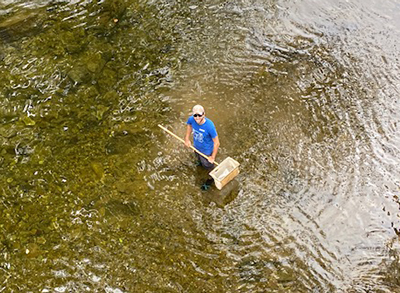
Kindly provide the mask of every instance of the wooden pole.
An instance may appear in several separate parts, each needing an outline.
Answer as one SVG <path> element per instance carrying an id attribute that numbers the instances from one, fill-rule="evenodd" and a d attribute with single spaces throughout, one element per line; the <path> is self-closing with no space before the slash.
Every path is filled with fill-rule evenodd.
<path id="1" fill-rule="evenodd" d="M 185 141 L 181 138 L 170 131 L 161 125 L 157 125 L 166 132 L 174 137 L 180 141 L 185 144 Z M 196 149 L 195 147 L 191 146 L 190 147 L 190 148 L 200 155 L 202 156 L 208 160 L 209 157 Z M 216 162 L 213 163 L 218 166 L 219 164 Z"/>

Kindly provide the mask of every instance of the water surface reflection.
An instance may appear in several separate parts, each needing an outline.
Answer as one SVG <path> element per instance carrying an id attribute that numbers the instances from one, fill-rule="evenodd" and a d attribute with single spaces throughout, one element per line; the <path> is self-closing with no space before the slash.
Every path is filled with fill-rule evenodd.
<path id="1" fill-rule="evenodd" d="M 98 3 L 39 1 L 29 4 L 17 1 L 4 2 L 0 6 L 0 88 L 1 200 L 0 211 L 0 248 L 1 290 L 55 292 L 94 290 L 113 292 L 149 291 L 276 292 L 398 290 L 396 254 L 399 245 L 394 228 L 399 229 L 398 98 L 399 71 L 396 44 L 399 34 L 399 5 L 393 1 L 383 6 L 376 1 L 326 2 L 257 1 L 184 3 L 172 1 L 151 2 L 103 1 Z M 233 194 L 202 193 L 199 189 L 203 174 L 194 166 L 190 152 L 158 130 L 157 123 L 163 123 L 183 137 L 184 124 L 191 107 L 200 101 L 217 127 L 222 145 L 218 160 L 231 156 L 241 162 L 242 170 Z"/>

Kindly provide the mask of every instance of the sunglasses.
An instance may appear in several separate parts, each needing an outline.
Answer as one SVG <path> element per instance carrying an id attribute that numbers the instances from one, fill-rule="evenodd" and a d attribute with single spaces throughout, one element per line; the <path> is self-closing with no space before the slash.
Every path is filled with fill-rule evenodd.
<path id="1" fill-rule="evenodd" d="M 205 114 L 203 113 L 201 114 L 193 114 L 193 117 L 201 117 Z"/>

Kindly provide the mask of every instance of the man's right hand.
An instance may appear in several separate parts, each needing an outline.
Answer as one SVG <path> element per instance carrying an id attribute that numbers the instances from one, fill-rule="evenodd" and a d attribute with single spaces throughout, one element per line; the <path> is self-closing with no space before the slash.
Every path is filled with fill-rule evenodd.
<path id="1" fill-rule="evenodd" d="M 189 148 L 191 147 L 191 142 L 189 140 L 185 140 L 185 146 Z"/>

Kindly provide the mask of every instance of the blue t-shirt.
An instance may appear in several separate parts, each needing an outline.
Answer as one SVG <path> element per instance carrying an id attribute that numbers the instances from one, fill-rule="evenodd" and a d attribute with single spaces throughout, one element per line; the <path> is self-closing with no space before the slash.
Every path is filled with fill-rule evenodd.
<path id="1" fill-rule="evenodd" d="M 187 124 L 192 126 L 193 139 L 194 143 L 194 147 L 201 152 L 208 156 L 212 154 L 214 147 L 214 143 L 212 139 L 217 137 L 217 132 L 214 123 L 210 119 L 206 118 L 204 123 L 200 126 L 194 119 L 191 115 L 187 121 Z"/>

